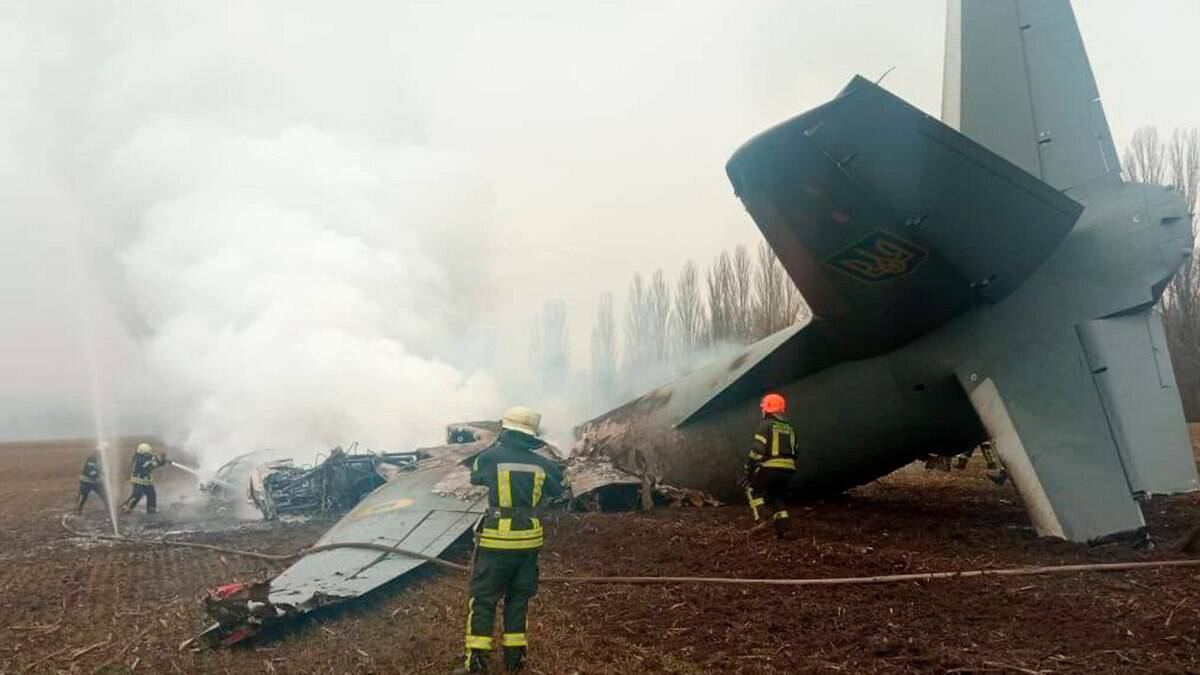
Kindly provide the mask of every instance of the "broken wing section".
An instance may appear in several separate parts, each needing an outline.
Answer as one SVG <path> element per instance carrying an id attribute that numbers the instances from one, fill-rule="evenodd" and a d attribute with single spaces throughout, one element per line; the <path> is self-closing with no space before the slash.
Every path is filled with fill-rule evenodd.
<path id="1" fill-rule="evenodd" d="M 436 556 L 470 528 L 484 510 L 482 494 L 463 499 L 442 492 L 438 486 L 454 480 L 456 473 L 466 474 L 469 470 L 457 463 L 482 449 L 479 443 L 461 446 L 437 458 L 436 465 L 424 467 L 396 479 L 372 493 L 316 542 L 315 546 L 351 542 L 366 542 L 399 548 Z M 357 597 L 422 564 L 420 559 L 360 549 L 335 549 L 307 555 L 273 580 L 269 597 L 272 604 L 309 609 L 323 599 Z"/>
<path id="2" fill-rule="evenodd" d="M 1093 182 L 1120 182 L 1119 162 L 1075 16 L 1068 0 L 949 0 L 948 9 L 943 97 L 943 121 L 1053 187 L 1063 191 Z"/>
<path id="3" fill-rule="evenodd" d="M 476 429 L 479 442 L 428 449 L 428 457 L 367 496 L 316 542 L 316 546 L 341 543 L 360 542 L 408 550 L 431 556 L 439 555 L 470 528 L 486 508 L 486 493 L 469 485 L 469 469 L 462 463 L 488 445 L 494 435 L 486 429 Z M 422 559 L 361 548 L 340 548 L 309 553 L 270 581 L 225 586 L 212 592 L 205 602 L 206 610 L 217 623 L 205 633 L 226 646 L 247 638 L 272 625 L 323 607 L 358 597 L 424 564 Z"/>
<path id="4" fill-rule="evenodd" d="M 1081 206 L 992 152 L 862 78 L 855 78 L 835 100 L 754 137 L 734 154 L 725 169 L 737 193 L 818 318 L 823 320 L 849 358 L 865 358 L 886 353 L 944 324 L 982 302 L 996 302 L 1016 288 L 1056 250 L 1081 213 Z"/>
<path id="5" fill-rule="evenodd" d="M 991 361 L 961 370 L 958 375 L 1024 501 L 1038 535 L 1084 542 L 1122 533 L 1138 531 L 1145 525 L 1108 423 L 1107 417 L 1079 337 L 1071 328 L 1061 328 Z"/>

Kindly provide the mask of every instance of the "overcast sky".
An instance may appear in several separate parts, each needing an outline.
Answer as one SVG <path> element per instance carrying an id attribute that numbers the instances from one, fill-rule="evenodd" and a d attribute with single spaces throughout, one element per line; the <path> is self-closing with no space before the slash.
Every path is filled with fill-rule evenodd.
<path id="1" fill-rule="evenodd" d="M 190 200 L 256 199 L 253 171 L 283 172 L 307 164 L 301 174 L 261 188 L 276 202 L 300 200 L 326 229 L 381 251 L 392 245 L 419 269 L 396 282 L 445 306 L 461 304 L 499 334 L 500 351 L 524 350 L 525 322 L 546 299 L 561 297 L 568 303 L 576 367 L 583 367 L 597 296 L 615 290 L 620 307 L 630 275 L 662 268 L 672 277 L 687 258 L 706 262 L 723 248 L 756 241 L 757 233 L 723 176 L 723 162 L 749 136 L 832 97 L 855 73 L 875 78 L 892 68 L 883 85 L 934 116 L 940 114 L 944 0 L 673 2 L 219 3 L 10 1 L 0 5 L 0 418 L 0 438 L 58 424 L 66 432 L 88 391 L 85 338 L 92 335 L 107 399 L 135 420 L 160 397 L 205 400 L 197 381 L 184 394 L 160 379 L 181 369 L 146 368 L 147 352 L 169 360 L 184 343 L 162 344 L 163 324 L 206 317 L 196 342 L 211 343 L 213 301 L 173 287 L 173 275 L 146 260 L 164 249 L 181 258 L 170 263 L 211 273 L 211 261 L 191 261 L 179 250 L 204 246 L 205 239 L 163 243 L 162 232 L 185 222 L 193 236 L 207 228 L 202 211 L 178 206 Z M 1142 125 L 1200 127 L 1194 66 L 1200 2 L 1163 0 L 1132 5 L 1118 0 L 1076 2 L 1076 11 L 1118 148 Z M 468 349 L 422 323 L 439 311 L 401 294 L 410 326 L 380 330 L 415 354 L 471 369 L 437 348 Z M 350 218 L 385 219 L 394 209 L 404 235 L 399 241 L 339 224 Z M 322 206 L 327 181 L 344 187 Z M 423 186 L 381 192 L 379 183 Z"/>

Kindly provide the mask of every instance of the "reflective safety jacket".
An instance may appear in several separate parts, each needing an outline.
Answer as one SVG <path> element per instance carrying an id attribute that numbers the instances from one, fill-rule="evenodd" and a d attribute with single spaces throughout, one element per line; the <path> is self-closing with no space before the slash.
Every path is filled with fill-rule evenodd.
<path id="1" fill-rule="evenodd" d="M 789 421 L 782 415 L 769 414 L 764 417 L 755 433 L 747 461 L 748 472 L 760 467 L 792 470 L 796 469 L 796 443 L 795 430 Z"/>
<path id="2" fill-rule="evenodd" d="M 537 454 L 532 450 L 541 446 L 541 442 L 526 435 L 504 430 L 496 443 L 481 452 L 474 460 L 471 472 L 471 484 L 488 486 L 490 511 L 483 521 L 479 544 L 480 548 L 496 550 L 527 551 L 540 549 L 543 544 L 543 529 L 535 509 L 545 497 L 556 497 L 564 492 L 564 479 L 560 467 L 553 461 Z"/>
<path id="3" fill-rule="evenodd" d="M 94 484 L 98 482 L 100 478 L 100 473 L 99 462 L 97 456 L 93 454 L 88 456 L 82 467 L 79 481 L 85 483 Z"/>
<path id="4" fill-rule="evenodd" d="M 132 463 L 130 483 L 141 485 L 153 485 L 152 471 L 157 468 L 167 463 L 165 456 L 156 456 L 151 453 L 145 452 L 135 452 Z"/>

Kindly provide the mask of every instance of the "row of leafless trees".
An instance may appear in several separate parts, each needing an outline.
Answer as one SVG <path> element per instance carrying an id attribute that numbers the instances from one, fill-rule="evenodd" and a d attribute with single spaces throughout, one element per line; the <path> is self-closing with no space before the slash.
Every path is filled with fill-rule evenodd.
<path id="1" fill-rule="evenodd" d="M 1175 372 L 1188 420 L 1200 421 L 1200 263 L 1194 255 L 1185 261 L 1166 290 L 1162 300 L 1162 312 Z M 1163 137 L 1155 127 L 1143 127 L 1136 132 L 1126 150 L 1123 163 L 1128 179 L 1137 182 L 1171 185 L 1185 201 L 1191 213 L 1195 213 L 1200 203 L 1200 131 L 1176 129 L 1169 137 Z M 1193 235 L 1198 234 L 1197 220 L 1192 219 Z"/>
<path id="2" fill-rule="evenodd" d="M 807 306 L 766 241 L 760 243 L 755 256 L 744 245 L 719 254 L 707 269 L 688 260 L 672 285 L 659 270 L 648 278 L 635 273 L 629 288 L 620 332 L 613 293 L 605 293 L 600 298 L 596 320 L 591 337 L 591 378 L 596 397 L 605 401 L 694 367 L 714 348 L 751 343 L 784 328 L 807 316 Z M 547 301 L 533 322 L 530 341 L 532 369 L 544 384 L 562 384 L 570 371 L 567 312 L 563 300 Z"/>
<path id="3" fill-rule="evenodd" d="M 600 301 L 596 323 L 592 335 L 592 379 L 602 395 L 623 391 L 622 383 L 645 384 L 638 381 L 652 373 L 656 378 L 690 369 L 707 350 L 729 344 L 746 344 L 767 336 L 807 316 L 807 306 L 770 247 L 763 240 L 753 257 L 744 245 L 721 253 L 705 270 L 689 259 L 672 285 L 659 270 L 648 279 L 636 273 L 629 289 L 624 315 L 622 339 L 618 340 L 613 295 L 605 294 Z"/>

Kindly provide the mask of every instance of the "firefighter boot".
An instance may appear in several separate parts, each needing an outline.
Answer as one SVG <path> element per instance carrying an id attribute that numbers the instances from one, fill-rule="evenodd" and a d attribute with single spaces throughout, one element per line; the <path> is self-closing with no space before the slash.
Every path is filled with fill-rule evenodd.
<path id="1" fill-rule="evenodd" d="M 790 515 L 787 511 L 780 511 L 773 514 L 772 523 L 775 535 L 779 539 L 792 539 L 790 526 L 791 522 Z"/>
<path id="2" fill-rule="evenodd" d="M 517 646 L 519 647 L 504 647 L 504 664 L 507 673 L 518 673 L 524 670 L 526 651 L 525 647 Z"/>
<path id="3" fill-rule="evenodd" d="M 488 658 L 489 654 L 488 650 L 468 649 L 464 661 L 453 671 L 453 675 L 465 675 L 471 673 L 488 673 Z"/>

